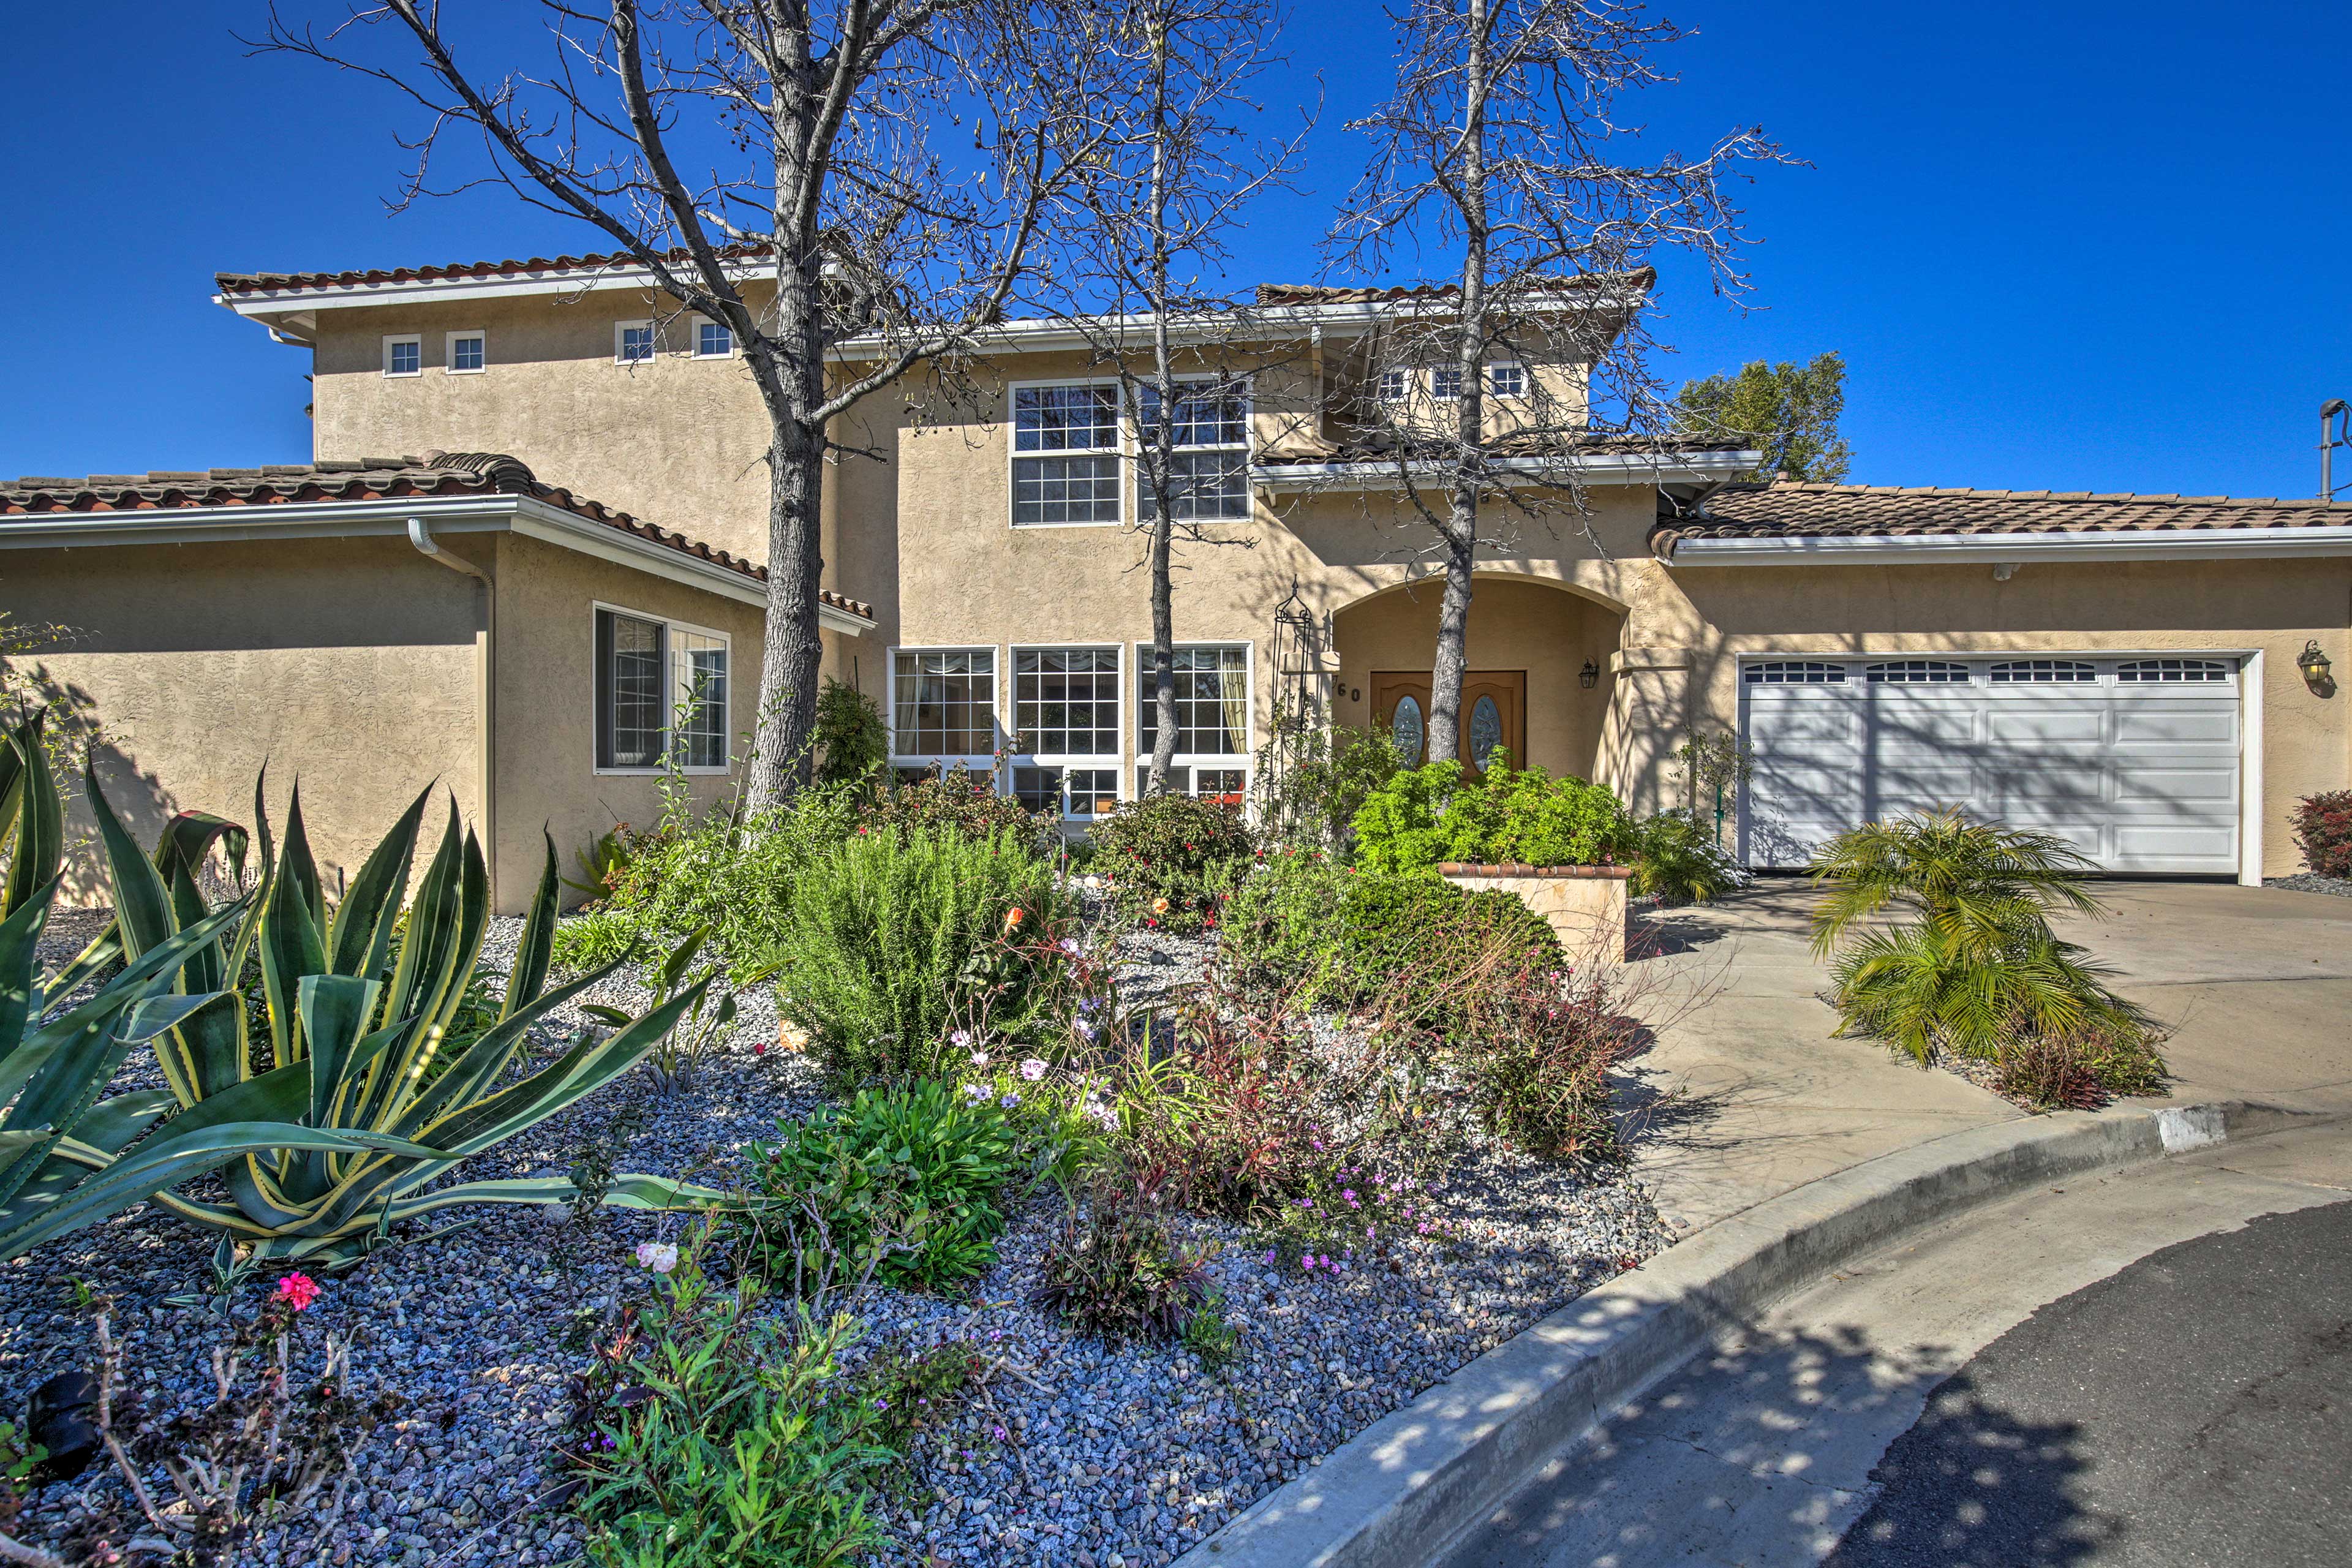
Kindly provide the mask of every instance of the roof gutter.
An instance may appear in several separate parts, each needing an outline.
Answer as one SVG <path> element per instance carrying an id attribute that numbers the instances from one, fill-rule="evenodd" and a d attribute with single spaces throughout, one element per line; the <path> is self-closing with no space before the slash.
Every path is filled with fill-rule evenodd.
<path id="1" fill-rule="evenodd" d="M 413 524 L 433 533 L 509 531 L 764 609 L 768 602 L 767 584 L 730 568 L 586 518 L 529 495 L 496 494 L 214 507 L 157 508 L 112 512 L 48 512 L 0 518 L 0 549 L 61 548 L 333 537 L 409 537 L 414 543 Z M 821 601 L 819 625 L 847 636 L 863 635 L 872 621 Z"/>
<path id="2" fill-rule="evenodd" d="M 1488 467 L 1502 472 L 1507 482 L 1518 485 L 1558 484 L 1565 478 L 1598 479 L 1622 483 L 1719 483 L 1754 468 L 1761 456 L 1755 451 L 1713 453 L 1594 454 L 1553 458 L 1516 458 L 1495 460 Z M 1270 490 L 1361 490 L 1396 488 L 1401 480 L 1433 485 L 1449 481 L 1454 470 L 1442 462 L 1365 461 L 1253 464 L 1251 482 Z"/>
<path id="3" fill-rule="evenodd" d="M 2106 560 L 2207 560 L 2257 556 L 2290 558 L 2352 555 L 2352 524 L 2293 527 L 2168 531 L 1828 537 L 1688 538 L 1675 542 L 1665 558 L 1671 566 L 1916 564 Z"/>

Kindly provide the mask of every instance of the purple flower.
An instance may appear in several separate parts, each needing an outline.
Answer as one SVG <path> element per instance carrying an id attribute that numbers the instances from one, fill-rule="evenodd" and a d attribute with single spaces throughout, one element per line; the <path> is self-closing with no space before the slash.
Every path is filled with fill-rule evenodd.
<path id="1" fill-rule="evenodd" d="M 1057 944 L 1063 952 L 1075 956 L 1080 952 L 1080 945 L 1075 937 L 1064 937 Z"/>
<path id="2" fill-rule="evenodd" d="M 992 1428 L 992 1433 L 996 1441 L 1002 1442 L 1009 1440 L 1010 1434 L 1005 1427 L 1001 1425 L 993 1425 Z"/>
<path id="3" fill-rule="evenodd" d="M 998 1103 L 1001 1108 L 1009 1109 L 1018 1106 L 1021 1102 L 1021 1098 L 1017 1092 L 1009 1091 L 999 1098 Z"/>
<path id="4" fill-rule="evenodd" d="M 1044 1076 L 1047 1069 L 1047 1064 L 1039 1058 L 1031 1058 L 1022 1061 L 1019 1069 L 1023 1079 L 1031 1081 L 1036 1081 Z"/>

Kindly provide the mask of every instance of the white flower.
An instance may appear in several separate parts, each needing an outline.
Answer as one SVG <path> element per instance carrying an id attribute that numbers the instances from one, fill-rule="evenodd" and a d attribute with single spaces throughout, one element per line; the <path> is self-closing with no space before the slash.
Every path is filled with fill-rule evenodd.
<path id="1" fill-rule="evenodd" d="M 983 1051 L 972 1051 L 970 1058 L 972 1065 L 976 1068 L 986 1068 L 992 1059 L 989 1054 Z"/>
<path id="2" fill-rule="evenodd" d="M 978 1101 L 986 1100 L 990 1096 L 991 1090 L 987 1086 L 976 1084 L 966 1085 L 964 1091 L 969 1099 Z"/>
<path id="3" fill-rule="evenodd" d="M 647 1242 L 641 1244 L 635 1248 L 635 1258 L 640 1264 L 654 1272 L 666 1275 L 675 1269 L 679 1258 L 679 1249 L 674 1245 Z"/>
<path id="4" fill-rule="evenodd" d="M 1025 1080 L 1035 1081 L 1043 1078 L 1048 1067 L 1042 1059 L 1033 1058 L 1023 1060 L 1020 1065 L 1020 1073 Z"/>
<path id="5" fill-rule="evenodd" d="M 959 1028 L 951 1033 L 950 1037 L 951 1043 L 961 1049 L 970 1045 L 971 1037 L 969 1030 Z"/>

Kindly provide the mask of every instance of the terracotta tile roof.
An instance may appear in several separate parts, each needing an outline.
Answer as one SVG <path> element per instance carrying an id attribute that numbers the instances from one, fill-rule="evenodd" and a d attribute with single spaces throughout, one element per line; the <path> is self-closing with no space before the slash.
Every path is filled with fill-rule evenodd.
<path id="1" fill-rule="evenodd" d="M 243 295 L 366 285 L 378 285 L 520 277 L 551 273 L 593 272 L 635 266 L 634 258 L 625 253 L 594 253 L 577 256 L 503 259 L 377 269 L 284 273 L 215 273 L 215 285 L 224 295 Z M 771 254 L 767 247 L 755 244 L 738 244 L 726 247 L 719 254 L 730 258 L 752 258 Z M 684 264 L 689 258 L 682 247 L 666 252 L 666 260 Z"/>
<path id="2" fill-rule="evenodd" d="M 2352 524 L 2352 502 L 2145 494 L 1852 486 L 1782 481 L 1770 484 L 1728 486 L 1706 498 L 1702 516 L 1661 516 L 1652 534 L 1652 546 L 1662 557 L 1689 539 L 1897 537 L 1933 535 L 2238 530 Z"/>
<path id="3" fill-rule="evenodd" d="M 538 479 L 522 461 L 501 453 L 432 453 L 422 456 L 324 461 L 313 464 L 70 478 L 33 476 L 0 480 L 0 518 L 62 513 L 90 513 L 343 501 L 393 501 L 423 497 L 506 494 L 526 495 L 601 524 L 649 541 L 765 584 L 767 568 Z M 871 605 L 824 589 L 825 604 L 870 620 Z"/>
<path id="4" fill-rule="evenodd" d="M 1262 306 L 1285 306 L 1359 303 L 1399 303 L 1449 300 L 1459 296 L 1459 285 L 1451 283 L 1381 287 L 1342 287 L 1263 283 L 1256 288 L 1256 302 Z M 1607 284 L 1644 290 L 1655 284 L 1655 269 L 1644 267 L 1629 273 L 1568 276 L 1549 280 L 1554 287 L 1570 289 L 1593 289 Z"/>

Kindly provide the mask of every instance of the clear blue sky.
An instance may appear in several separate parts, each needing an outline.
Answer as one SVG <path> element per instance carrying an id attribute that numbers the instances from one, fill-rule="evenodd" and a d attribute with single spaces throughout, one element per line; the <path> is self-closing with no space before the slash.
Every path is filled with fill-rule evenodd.
<path id="1" fill-rule="evenodd" d="M 1670 14 L 1700 32 L 1668 58 L 1684 79 L 1639 110 L 1659 146 L 1755 121 L 1813 167 L 1771 170 L 1747 192 L 1758 311 L 1733 312 L 1668 268 L 1661 336 L 1680 350 L 1674 378 L 1837 348 L 1851 366 L 1847 429 L 1863 482 L 2307 496 L 2315 485 L 2316 405 L 2352 393 L 2352 17 L 2337 4 L 1749 5 L 1698 0 Z M 594 248 L 589 233 L 484 194 L 390 217 L 398 108 L 380 91 L 290 58 L 247 57 L 230 29 L 258 27 L 261 0 L 10 6 L 0 28 L 9 111 L 0 119 L 0 190 L 9 219 L 0 283 L 19 314 L 0 401 L 0 474 L 144 470 L 306 459 L 305 357 L 209 303 L 213 270 L 381 266 Z M 1320 96 L 1323 107 L 1301 193 L 1255 222 L 1237 257 L 1246 276 L 1309 277 L 1325 217 L 1361 156 L 1343 121 L 1377 94 L 1390 71 L 1386 35 L 1370 4 L 1300 0 L 1287 76 L 1266 84 L 1270 115 Z M 448 0 L 512 17 L 520 0 Z"/>

